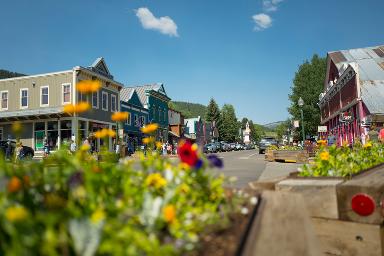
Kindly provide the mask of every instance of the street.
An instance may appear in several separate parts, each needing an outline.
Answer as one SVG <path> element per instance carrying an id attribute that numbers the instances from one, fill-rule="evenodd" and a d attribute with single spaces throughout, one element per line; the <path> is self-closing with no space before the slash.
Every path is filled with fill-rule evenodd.
<path id="1" fill-rule="evenodd" d="M 234 186 L 239 188 L 247 186 L 249 182 L 257 180 L 264 180 L 286 175 L 292 172 L 298 170 L 296 169 L 302 165 L 298 164 L 290 163 L 268 162 L 264 160 L 264 154 L 259 154 L 257 150 L 244 150 L 240 151 L 235 151 L 218 153 L 217 155 L 224 161 L 224 169 L 215 169 L 214 171 L 218 173 L 222 173 L 228 177 L 235 177 L 238 179 L 234 182 Z"/>

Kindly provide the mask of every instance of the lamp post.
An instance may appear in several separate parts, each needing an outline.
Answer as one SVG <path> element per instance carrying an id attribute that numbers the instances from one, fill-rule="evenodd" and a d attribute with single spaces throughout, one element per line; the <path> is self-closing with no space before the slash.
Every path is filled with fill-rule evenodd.
<path id="1" fill-rule="evenodd" d="M 298 101 L 298 104 L 300 108 L 301 113 L 302 129 L 303 145 L 304 146 L 305 137 L 304 126 L 303 110 L 303 108 L 302 108 L 304 104 L 304 102 L 302 98 L 300 97 Z"/>

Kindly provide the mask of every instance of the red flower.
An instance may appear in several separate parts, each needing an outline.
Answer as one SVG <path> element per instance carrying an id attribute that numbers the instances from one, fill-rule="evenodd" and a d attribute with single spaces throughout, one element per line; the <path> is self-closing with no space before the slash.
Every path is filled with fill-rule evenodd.
<path id="1" fill-rule="evenodd" d="M 181 161 L 189 165 L 190 166 L 195 166 L 195 165 L 198 161 L 197 149 L 189 142 L 185 142 L 185 143 L 180 144 L 178 148 L 178 154 Z"/>

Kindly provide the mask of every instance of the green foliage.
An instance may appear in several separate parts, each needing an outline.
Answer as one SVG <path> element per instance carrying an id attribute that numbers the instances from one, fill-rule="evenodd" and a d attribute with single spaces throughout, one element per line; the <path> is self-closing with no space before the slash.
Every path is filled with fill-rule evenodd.
<path id="1" fill-rule="evenodd" d="M 275 130 L 276 131 L 278 140 L 281 140 L 284 135 L 287 135 L 288 131 L 287 131 L 291 126 L 291 120 L 287 119 L 286 121 L 279 123 Z"/>
<path id="2" fill-rule="evenodd" d="M 352 175 L 380 164 L 384 162 L 384 144 L 380 144 L 368 142 L 363 146 L 360 144 L 355 144 L 353 149 L 345 146 L 341 147 L 336 147 L 335 145 L 321 148 L 315 157 L 314 164 L 310 165 L 304 165 L 302 170 L 299 175 L 302 176 L 326 176 L 349 177 Z"/>
<path id="3" fill-rule="evenodd" d="M 219 127 L 219 139 L 228 142 L 235 142 L 238 137 L 240 125 L 239 127 L 235 113 L 235 110 L 233 106 L 229 104 L 225 104 L 222 109 L 221 112 L 221 121 Z"/>
<path id="4" fill-rule="evenodd" d="M 196 169 L 185 164 L 179 164 L 162 157 L 156 151 L 148 152 L 147 157 L 140 153 L 138 161 L 126 160 L 119 163 L 110 162 L 105 153 L 102 161 L 98 161 L 88 153 L 88 148 L 84 148 L 72 155 L 66 150 L 62 150 L 39 162 L 22 162 L 14 164 L 0 160 L 0 181 L 4 185 L 0 192 L 0 255 L 92 255 L 96 254 L 101 255 L 179 255 L 195 249 L 209 226 L 212 232 L 229 224 L 229 214 L 238 210 L 242 199 L 236 196 L 227 198 L 223 187 L 225 180 L 223 176 L 214 176 L 204 170 L 210 165 L 203 156 L 199 155 L 203 162 L 202 168 Z"/>
<path id="5" fill-rule="evenodd" d="M 214 120 L 217 124 L 219 122 L 220 116 L 220 110 L 217 104 L 213 98 L 212 97 L 208 105 L 206 115 L 206 121 L 213 122 Z"/>
<path id="6" fill-rule="evenodd" d="M 304 100 L 303 112 L 304 116 L 304 120 L 305 134 L 312 135 L 317 134 L 317 126 L 320 125 L 320 111 L 318 106 L 319 96 L 323 90 L 326 72 L 326 58 L 322 58 L 315 54 L 310 61 L 306 61 L 301 65 L 296 73 L 293 82 L 292 91 L 289 97 L 291 105 L 288 109 L 294 120 L 300 120 L 300 126 L 301 124 L 301 118 L 300 109 L 298 105 L 298 101 L 300 97 Z"/>
<path id="7" fill-rule="evenodd" d="M 6 70 L 0 69 L 0 79 L 10 78 L 14 77 L 27 76 L 25 75 L 20 73 L 14 72 L 13 72 Z"/>
<path id="8" fill-rule="evenodd" d="M 168 103 L 170 108 L 180 112 L 184 115 L 185 118 L 192 118 L 200 116 L 203 120 L 206 116 L 207 112 L 207 107 L 201 104 L 192 103 L 186 102 L 177 101 L 173 101 Z"/>

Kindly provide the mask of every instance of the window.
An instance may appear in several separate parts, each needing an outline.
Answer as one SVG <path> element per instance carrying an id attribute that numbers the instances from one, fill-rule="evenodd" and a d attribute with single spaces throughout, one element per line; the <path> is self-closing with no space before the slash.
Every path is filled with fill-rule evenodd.
<path id="1" fill-rule="evenodd" d="M 3 141 L 3 127 L 0 127 L 0 140 Z"/>
<path id="2" fill-rule="evenodd" d="M 28 88 L 24 88 L 20 89 L 20 108 L 23 109 L 28 108 Z"/>
<path id="3" fill-rule="evenodd" d="M 108 93 L 103 91 L 102 94 L 102 110 L 108 111 Z"/>
<path id="4" fill-rule="evenodd" d="M 135 126 L 139 126 L 139 123 L 138 116 L 136 113 L 134 116 L 134 124 Z"/>
<path id="5" fill-rule="evenodd" d="M 92 95 L 92 106 L 93 108 L 97 108 L 98 110 L 99 106 L 98 100 L 99 96 L 99 93 L 97 92 L 93 92 Z"/>
<path id="6" fill-rule="evenodd" d="M 1 94 L 1 110 L 8 110 L 8 91 L 2 91 Z"/>
<path id="7" fill-rule="evenodd" d="M 164 119 L 162 120 L 166 121 L 167 119 L 167 112 L 165 108 L 164 111 Z"/>
<path id="8" fill-rule="evenodd" d="M 62 91 L 63 95 L 62 102 L 63 104 L 70 103 L 71 101 L 71 84 L 63 84 L 62 87 Z"/>
<path id="9" fill-rule="evenodd" d="M 47 86 L 42 86 L 40 89 L 40 106 L 48 106 L 49 104 L 49 87 Z"/>
<path id="10" fill-rule="evenodd" d="M 152 119 L 155 120 L 156 120 L 156 107 L 157 106 L 153 105 L 153 114 Z"/>
<path id="11" fill-rule="evenodd" d="M 127 126 L 128 125 L 131 125 L 131 114 L 132 113 L 128 112 L 128 117 L 126 121 Z"/>
<path id="12" fill-rule="evenodd" d="M 162 117 L 162 111 L 160 107 L 159 108 L 159 121 L 161 121 Z"/>
<path id="13" fill-rule="evenodd" d="M 145 117 L 144 116 L 140 116 L 140 125 L 142 128 L 145 124 Z"/>
<path id="14" fill-rule="evenodd" d="M 117 111 L 116 102 L 116 95 L 111 95 L 111 110 L 112 112 L 116 112 Z"/>

